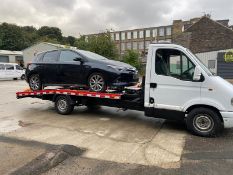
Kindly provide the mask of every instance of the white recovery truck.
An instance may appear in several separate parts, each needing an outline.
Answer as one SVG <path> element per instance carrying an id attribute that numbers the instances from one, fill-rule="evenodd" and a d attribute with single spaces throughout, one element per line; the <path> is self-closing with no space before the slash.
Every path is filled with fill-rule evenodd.
<path id="1" fill-rule="evenodd" d="M 126 88 L 125 91 L 119 93 L 109 92 L 101 93 L 84 90 L 70 89 L 46 89 L 38 91 L 25 91 L 16 93 L 17 98 L 32 97 L 55 102 L 55 107 L 58 113 L 65 115 L 71 113 L 75 106 L 85 105 L 90 107 L 95 105 L 115 107 L 120 108 L 134 110 L 144 111 L 145 116 L 160 118 L 171 120 L 185 121 L 188 130 L 197 135 L 209 137 L 220 133 L 223 128 L 228 128 L 233 127 L 233 85 L 221 78 L 212 74 L 198 58 L 187 49 L 179 45 L 163 43 L 149 45 L 146 69 L 146 74 L 141 86 L 141 88 Z"/>

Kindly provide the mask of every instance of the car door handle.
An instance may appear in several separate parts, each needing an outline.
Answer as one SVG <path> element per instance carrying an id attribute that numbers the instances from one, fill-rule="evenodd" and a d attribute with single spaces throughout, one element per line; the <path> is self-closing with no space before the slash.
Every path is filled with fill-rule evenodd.
<path id="1" fill-rule="evenodd" d="M 157 83 L 150 83 L 150 88 L 157 88 Z"/>

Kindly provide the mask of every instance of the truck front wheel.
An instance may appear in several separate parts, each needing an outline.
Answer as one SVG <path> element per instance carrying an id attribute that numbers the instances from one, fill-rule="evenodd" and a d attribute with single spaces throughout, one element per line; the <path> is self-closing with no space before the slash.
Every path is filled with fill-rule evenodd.
<path id="1" fill-rule="evenodd" d="M 75 106 L 71 104 L 71 101 L 68 96 L 62 95 L 61 95 L 57 97 L 55 103 L 55 108 L 58 113 L 63 115 L 67 115 L 71 113 L 73 111 L 74 107 Z"/>
<path id="2" fill-rule="evenodd" d="M 207 108 L 199 107 L 201 108 L 196 108 L 189 112 L 188 117 L 187 115 L 186 121 L 187 129 L 191 131 L 194 134 L 200 136 L 207 137 L 211 137 L 215 136 L 221 132 L 223 128 L 223 124 L 221 121 L 219 116 L 217 112 L 211 109 Z"/>

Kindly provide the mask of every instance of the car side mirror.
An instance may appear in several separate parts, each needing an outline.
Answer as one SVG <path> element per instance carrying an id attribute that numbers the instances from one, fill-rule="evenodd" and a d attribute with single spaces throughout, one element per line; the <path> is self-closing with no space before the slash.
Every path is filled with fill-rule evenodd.
<path id="1" fill-rule="evenodd" d="M 78 61 L 83 62 L 83 59 L 81 57 L 77 57 L 73 60 L 76 61 Z"/>
<path id="2" fill-rule="evenodd" d="M 198 66 L 196 66 L 194 71 L 193 80 L 195 81 L 199 81 L 201 78 L 202 73 L 200 67 Z"/>

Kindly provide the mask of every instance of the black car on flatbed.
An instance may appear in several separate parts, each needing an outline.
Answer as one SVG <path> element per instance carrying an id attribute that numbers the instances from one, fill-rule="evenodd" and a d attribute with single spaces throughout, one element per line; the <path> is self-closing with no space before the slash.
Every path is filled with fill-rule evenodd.
<path id="1" fill-rule="evenodd" d="M 59 49 L 40 53 L 34 58 L 31 64 L 28 64 L 26 71 L 26 80 L 32 90 L 40 90 L 47 86 L 61 86 L 68 87 L 73 86 L 86 87 L 92 91 L 99 92 L 103 92 L 109 87 L 115 88 L 135 85 L 138 81 L 138 72 L 135 68 L 128 64 L 124 63 L 118 61 L 110 60 L 102 56 L 89 51 L 70 49 Z"/>

